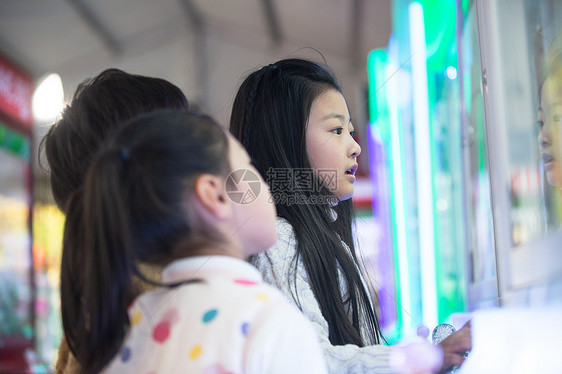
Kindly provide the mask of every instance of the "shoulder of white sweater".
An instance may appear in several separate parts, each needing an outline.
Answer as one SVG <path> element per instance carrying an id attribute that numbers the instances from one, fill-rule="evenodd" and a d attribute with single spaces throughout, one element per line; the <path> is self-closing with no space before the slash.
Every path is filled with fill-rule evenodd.
<path id="1" fill-rule="evenodd" d="M 285 280 L 289 279 L 290 274 L 294 274 L 294 268 L 293 268 L 297 244 L 292 225 L 286 219 L 278 217 L 276 222 L 277 240 L 275 244 L 266 251 L 257 254 L 253 256 L 252 263 L 261 273 L 264 280 L 268 283 L 272 284 L 281 289 L 288 287 Z M 301 271 L 297 270 L 298 274 Z"/>
<path id="2" fill-rule="evenodd" d="M 295 235 L 293 226 L 289 223 L 289 221 L 282 217 L 277 217 L 276 220 L 276 228 L 278 235 L 290 237 L 294 237 Z"/>
<path id="3" fill-rule="evenodd" d="M 278 217 L 276 221 L 277 240 L 275 244 L 265 252 L 268 257 L 274 259 L 287 259 L 292 257 L 296 252 L 297 241 L 296 239 L 294 230 L 291 224 L 284 218 Z"/>

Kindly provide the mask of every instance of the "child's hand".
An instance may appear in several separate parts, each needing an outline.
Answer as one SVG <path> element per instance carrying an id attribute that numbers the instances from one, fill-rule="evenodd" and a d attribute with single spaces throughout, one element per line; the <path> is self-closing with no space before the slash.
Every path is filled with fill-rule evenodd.
<path id="1" fill-rule="evenodd" d="M 453 333 L 437 345 L 443 350 L 443 361 L 439 373 L 444 373 L 454 367 L 459 367 L 464 361 L 466 353 L 471 350 L 471 333 L 470 320 L 460 330 Z"/>
<path id="2" fill-rule="evenodd" d="M 423 339 L 419 338 L 395 347 L 391 353 L 390 364 L 396 372 L 406 374 L 418 374 L 437 373 L 443 365 L 443 352 L 439 347 L 432 344 Z"/>

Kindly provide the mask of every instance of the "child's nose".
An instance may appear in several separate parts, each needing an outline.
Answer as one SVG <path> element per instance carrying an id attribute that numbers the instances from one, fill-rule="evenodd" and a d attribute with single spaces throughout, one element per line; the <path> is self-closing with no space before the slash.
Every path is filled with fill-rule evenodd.
<path id="1" fill-rule="evenodd" d="M 538 138 L 539 144 L 541 147 L 545 147 L 549 145 L 551 141 L 550 137 L 550 133 L 546 124 L 544 124 L 539 130 L 539 134 Z"/>
<path id="2" fill-rule="evenodd" d="M 352 138 L 351 155 L 351 157 L 355 157 L 354 158 L 358 157 L 361 153 L 361 148 L 360 146 L 355 139 Z"/>

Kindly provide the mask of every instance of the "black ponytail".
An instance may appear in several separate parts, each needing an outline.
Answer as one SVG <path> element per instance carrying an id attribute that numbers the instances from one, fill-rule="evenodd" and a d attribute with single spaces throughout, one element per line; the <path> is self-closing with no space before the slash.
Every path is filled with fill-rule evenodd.
<path id="1" fill-rule="evenodd" d="M 182 111 L 164 111 L 142 116 L 122 128 L 111 143 L 93 161 L 87 173 L 83 191 L 77 194 L 69 201 L 63 244 L 63 259 L 61 271 L 61 291 L 63 326 L 69 347 L 86 372 L 97 372 L 103 369 L 118 352 L 130 325 L 127 309 L 134 297 L 133 276 L 140 274 L 136 264 L 145 263 L 163 265 L 176 258 L 188 256 L 197 244 L 215 242 L 220 239 L 213 235 L 212 227 L 206 232 L 193 229 L 185 199 L 193 181 L 202 173 L 225 176 L 229 170 L 227 155 L 228 149 L 227 137 L 222 128 L 208 117 Z"/>
<path id="2" fill-rule="evenodd" d="M 116 353 L 125 335 L 129 322 L 127 312 L 127 307 L 132 298 L 132 281 L 136 257 L 133 253 L 131 231 L 129 225 L 127 190 L 124 186 L 123 179 L 127 177 L 125 166 L 117 152 L 109 152 L 94 161 L 86 178 L 83 196 L 76 195 L 71 201 L 65 226 L 64 246 L 73 250 L 63 250 L 63 268 L 61 272 L 61 291 L 63 296 L 63 326 L 71 350 L 86 372 L 98 372 Z"/>

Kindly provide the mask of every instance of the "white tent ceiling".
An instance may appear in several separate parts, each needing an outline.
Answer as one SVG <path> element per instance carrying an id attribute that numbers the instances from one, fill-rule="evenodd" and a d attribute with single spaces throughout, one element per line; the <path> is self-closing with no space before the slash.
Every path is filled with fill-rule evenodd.
<path id="1" fill-rule="evenodd" d="M 372 49 L 383 48 L 387 45 L 391 27 L 391 0 L 0 0 L 0 54 L 16 63 L 38 80 L 47 73 L 56 72 L 62 76 L 66 98 L 70 97 L 80 81 L 109 67 L 117 67 L 129 72 L 168 79 L 178 85 L 186 94 L 191 102 L 195 102 L 222 123 L 227 123 L 234 94 L 243 76 L 256 67 L 290 56 L 298 56 L 319 59 L 318 49 L 338 74 L 357 125 L 362 126 L 366 121 L 366 57 Z"/>

